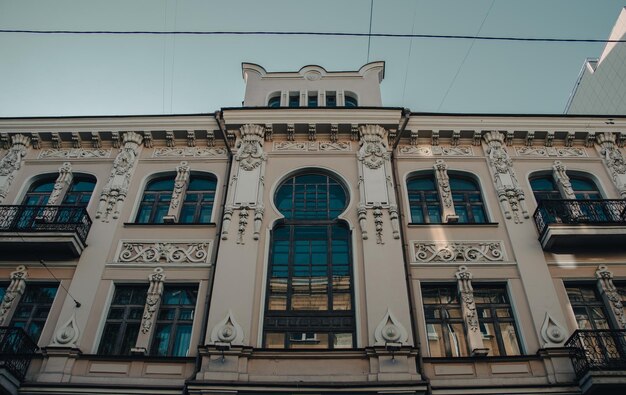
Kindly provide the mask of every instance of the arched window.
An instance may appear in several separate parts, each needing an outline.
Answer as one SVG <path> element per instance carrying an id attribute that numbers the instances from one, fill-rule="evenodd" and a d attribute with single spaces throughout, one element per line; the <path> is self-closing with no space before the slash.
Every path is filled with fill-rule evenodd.
<path id="1" fill-rule="evenodd" d="M 51 175 L 41 179 L 31 184 L 22 202 L 23 205 L 43 206 L 47 204 L 49 199 L 50 195 L 54 188 L 56 176 Z"/>
<path id="2" fill-rule="evenodd" d="M 174 186 L 174 176 L 170 176 L 168 177 L 164 177 L 156 178 L 150 181 L 145 188 L 138 212 L 136 220 L 137 223 L 163 223 L 163 218 L 168 212 Z"/>
<path id="3" fill-rule="evenodd" d="M 345 94 L 345 107 L 352 108 L 358 107 L 358 102 L 356 98 L 356 97 L 351 94 Z"/>
<path id="4" fill-rule="evenodd" d="M 556 183 L 552 175 L 544 175 L 532 178 L 531 178 L 530 182 L 536 201 L 552 199 L 565 199 L 558 188 Z M 578 175 L 571 175 L 569 179 L 572 189 L 577 199 L 582 200 L 595 200 L 602 199 L 602 196 L 596 184 L 590 179 L 586 177 Z"/>
<path id="5" fill-rule="evenodd" d="M 96 183 L 96 180 L 93 176 L 75 176 L 71 185 L 64 197 L 62 204 L 64 205 L 87 206 L 89 202 Z"/>
<path id="6" fill-rule="evenodd" d="M 537 202 L 541 200 L 552 199 L 562 199 L 561 194 L 556 185 L 552 176 L 550 175 L 546 175 L 544 176 L 536 177 L 531 179 L 530 181 L 534 196 Z"/>
<path id="7" fill-rule="evenodd" d="M 179 223 L 210 223 L 216 189 L 216 181 L 215 177 L 204 175 L 193 175 L 192 173 L 181 211 Z"/>
<path id="8" fill-rule="evenodd" d="M 408 180 L 407 185 L 412 223 L 441 223 L 441 210 L 439 198 L 435 182 L 434 175 L 419 176 Z"/>
<path id="9" fill-rule="evenodd" d="M 268 107 L 272 108 L 276 108 L 280 107 L 281 98 L 280 96 L 280 92 L 275 92 L 277 93 L 272 94 L 268 100 Z"/>
<path id="10" fill-rule="evenodd" d="M 208 174 L 196 174 L 192 173 L 189 179 L 178 217 L 178 223 L 195 224 L 203 224 L 210 223 L 216 191 L 217 180 L 215 176 Z M 137 214 L 135 223 L 164 223 L 169 210 L 175 183 L 175 175 L 157 177 L 147 183 Z"/>
<path id="11" fill-rule="evenodd" d="M 434 174 L 427 174 L 414 177 L 408 179 L 407 186 L 412 223 L 420 224 L 429 223 L 443 223 L 441 201 L 437 184 Z M 471 178 L 459 175 L 449 175 L 449 181 L 455 213 L 458 218 L 458 223 L 487 223 L 487 217 L 480 189 L 477 183 Z"/>
<path id="12" fill-rule="evenodd" d="M 264 326 L 264 348 L 310 348 L 335 349 L 355 347 L 355 329 L 350 231 L 347 225 L 337 218 L 347 207 L 347 193 L 341 184 L 330 176 L 320 173 L 306 173 L 289 178 L 277 190 L 274 198 L 277 208 L 286 217 L 273 228 L 271 242 Z"/>
<path id="13" fill-rule="evenodd" d="M 476 182 L 468 177 L 451 175 L 450 178 L 450 185 L 456 214 L 459 218 L 458 223 L 486 223 L 487 219 L 480 190 Z"/>

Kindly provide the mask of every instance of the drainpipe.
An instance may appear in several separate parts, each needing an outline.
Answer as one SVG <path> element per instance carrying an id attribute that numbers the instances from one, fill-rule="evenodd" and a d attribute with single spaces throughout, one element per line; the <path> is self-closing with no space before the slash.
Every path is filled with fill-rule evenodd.
<path id="1" fill-rule="evenodd" d="M 210 285 L 205 300 L 204 319 L 204 323 L 201 328 L 201 334 L 200 338 L 203 343 L 208 329 L 208 315 L 211 302 L 215 276 L 215 272 L 217 264 L 217 260 L 221 239 L 221 234 L 223 223 L 222 218 L 225 208 L 232 166 L 233 157 L 233 153 L 229 144 L 224 120 L 222 111 L 216 111 L 214 115 L 223 138 L 228 155 L 228 161 L 226 173 L 224 180 L 220 215 L 222 216 L 217 222 L 216 233 L 216 239 L 214 251 L 214 263 L 212 269 L 212 274 L 209 280 Z M 196 375 L 201 369 L 201 358 L 199 353 L 197 354 L 195 364 L 195 369 L 191 379 L 194 379 Z M 186 387 L 184 392 L 187 393 Z"/>
<path id="2" fill-rule="evenodd" d="M 408 253 L 408 247 L 404 230 L 405 218 L 402 201 L 403 202 L 398 176 L 397 161 L 395 156 L 397 147 L 409 121 L 411 112 L 409 109 L 405 108 L 402 111 L 402 118 L 401 118 L 398 131 L 392 146 L 391 160 L 392 166 L 392 175 L 394 183 L 394 192 L 398 198 L 398 214 L 401 222 L 400 231 L 400 238 L 402 246 L 402 251 L 405 268 L 405 277 L 408 293 L 409 291 L 409 304 L 411 311 L 410 317 L 413 330 L 413 340 L 418 350 L 417 368 L 424 380 L 424 365 L 422 360 L 421 347 L 418 334 L 418 327 L 416 323 L 416 310 L 414 304 L 414 293 L 410 276 L 410 267 Z M 430 382 L 426 379 L 427 389 L 427 393 L 432 393 Z"/>

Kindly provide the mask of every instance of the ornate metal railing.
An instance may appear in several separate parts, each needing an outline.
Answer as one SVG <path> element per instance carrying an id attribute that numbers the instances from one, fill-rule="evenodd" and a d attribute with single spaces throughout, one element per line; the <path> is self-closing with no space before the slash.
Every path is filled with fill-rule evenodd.
<path id="1" fill-rule="evenodd" d="M 574 369 L 579 378 L 583 376 L 589 371 L 618 370 L 626 370 L 626 330 L 577 330 L 572 335 L 565 343 L 565 347 L 570 347 L 574 349 L 571 357 Z"/>
<path id="2" fill-rule="evenodd" d="M 540 200 L 538 206 L 533 216 L 541 237 L 546 232 L 548 225 L 559 224 L 573 225 L 578 224 L 626 224 L 626 200 L 550 200 Z"/>
<path id="3" fill-rule="evenodd" d="M 22 328 L 0 327 L 0 367 L 4 368 L 8 371 L 16 378 L 21 381 L 23 380 L 32 358 L 38 348 L 36 344 L 26 333 Z"/>
<path id="4" fill-rule="evenodd" d="M 40 206 L 18 205 L 2 205 L 0 208 L 0 232 L 76 232 L 81 240 L 85 243 L 92 222 L 85 208 L 80 206 Z"/>

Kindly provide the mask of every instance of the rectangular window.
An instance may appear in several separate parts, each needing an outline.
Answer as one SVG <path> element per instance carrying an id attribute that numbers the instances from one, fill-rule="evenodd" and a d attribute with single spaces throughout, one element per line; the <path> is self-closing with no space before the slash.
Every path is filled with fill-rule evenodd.
<path id="1" fill-rule="evenodd" d="M 480 328 L 482 333 L 484 346 L 490 350 L 488 355 L 492 356 L 511 355 L 520 355 L 520 347 L 514 319 L 508 297 L 506 288 L 502 286 L 478 286 L 474 285 L 474 299 L 478 316 Z"/>
<path id="2" fill-rule="evenodd" d="M 151 349 L 151 355 L 162 356 L 187 356 L 189 348 L 195 311 L 197 296 L 197 286 L 187 286 L 176 285 L 165 287 L 161 301 L 161 305 L 158 313 L 153 341 Z"/>
<path id="3" fill-rule="evenodd" d="M 566 286 L 568 297 L 576 319 L 577 323 L 579 329 L 609 329 L 609 323 L 603 302 L 594 284 L 572 284 Z"/>
<path id="4" fill-rule="evenodd" d="M 125 286 L 117 286 L 111 304 L 105 325 L 98 353 L 105 355 L 129 355 L 131 350 L 135 345 L 139 331 L 147 295 L 147 285 L 129 285 Z"/>
<path id="5" fill-rule="evenodd" d="M 300 105 L 299 102 L 299 93 L 297 92 L 290 92 L 289 99 L 289 107 L 293 107 L 292 108 L 301 106 Z"/>
<path id="6" fill-rule="evenodd" d="M 326 92 L 326 107 L 337 107 L 337 103 L 336 94 L 335 92 Z"/>
<path id="7" fill-rule="evenodd" d="M 318 97 L 317 92 L 309 92 L 308 99 L 308 107 L 318 107 Z"/>
<path id="8" fill-rule="evenodd" d="M 37 284 L 29 283 L 17 306 L 11 322 L 11 326 L 23 328 L 28 335 L 37 343 L 40 336 L 56 294 L 58 286 L 55 284 Z"/>
<path id="9" fill-rule="evenodd" d="M 456 286 L 435 285 L 433 286 L 423 286 L 422 291 L 429 349 L 431 357 L 461 357 L 468 356 L 468 347 L 464 327 L 464 322 L 461 310 L 461 306 Z"/>

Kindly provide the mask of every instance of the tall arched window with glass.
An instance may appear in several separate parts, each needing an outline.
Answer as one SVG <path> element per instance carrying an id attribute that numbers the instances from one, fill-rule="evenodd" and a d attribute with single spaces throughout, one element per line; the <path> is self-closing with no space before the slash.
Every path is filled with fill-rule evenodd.
<path id="1" fill-rule="evenodd" d="M 163 223 L 163 217 L 167 214 L 169 207 L 174 187 L 174 175 L 170 176 L 156 178 L 150 181 L 145 188 L 138 212 L 136 220 L 137 223 Z"/>
<path id="2" fill-rule="evenodd" d="M 272 230 L 264 326 L 264 348 L 304 348 L 333 349 L 354 348 L 356 339 L 354 311 L 352 265 L 350 242 L 350 231 L 346 223 L 338 218 L 347 206 L 348 198 L 344 187 L 333 177 L 320 173 L 305 173 L 290 178 L 281 184 L 275 195 L 275 205 L 284 216 Z"/>

